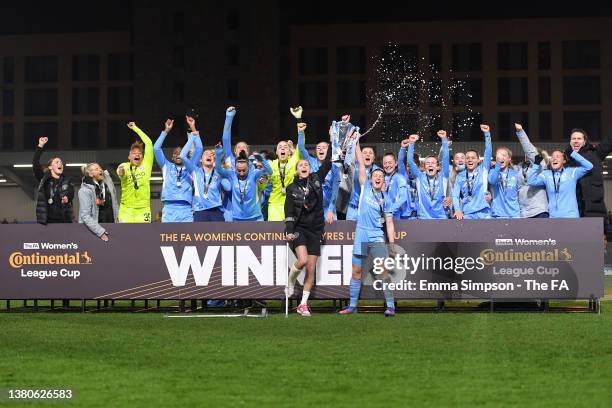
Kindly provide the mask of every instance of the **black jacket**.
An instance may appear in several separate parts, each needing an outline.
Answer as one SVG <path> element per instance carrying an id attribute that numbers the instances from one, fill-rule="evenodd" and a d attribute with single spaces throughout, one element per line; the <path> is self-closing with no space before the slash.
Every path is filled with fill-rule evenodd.
<path id="1" fill-rule="evenodd" d="M 73 207 L 72 203 L 74 196 L 74 188 L 69 177 L 62 175 L 56 182 L 48 172 L 43 172 L 40 163 L 40 158 L 42 154 L 42 149 L 37 147 L 33 158 L 32 165 L 34 176 L 40 182 L 36 194 L 36 212 L 37 222 L 44 225 L 50 222 L 57 223 L 71 223 L 73 220 Z M 68 203 L 64 204 L 60 202 L 64 196 L 68 196 Z M 53 203 L 49 204 L 49 198 L 53 198 Z M 52 188 L 54 181 L 56 184 L 56 188 Z M 51 197 L 53 191 L 54 197 Z"/>
<path id="2" fill-rule="evenodd" d="M 326 176 L 331 168 L 331 148 L 329 148 L 326 158 L 322 163 L 318 171 L 309 175 L 306 179 L 302 179 L 296 174 L 293 182 L 287 186 L 287 192 L 284 209 L 285 214 L 286 234 L 292 234 L 297 227 L 305 228 L 317 234 L 322 234 L 324 229 L 324 222 L 323 201 L 322 186 Z"/>
<path id="3" fill-rule="evenodd" d="M 593 164 L 593 169 L 580 179 L 576 189 L 580 216 L 601 216 L 607 219 L 607 211 L 604 199 L 603 173 L 602 162 L 612 150 L 612 145 L 608 138 L 598 145 L 594 145 L 587 143 L 579 150 L 579 154 Z M 571 157 L 568 166 L 579 166 Z"/>

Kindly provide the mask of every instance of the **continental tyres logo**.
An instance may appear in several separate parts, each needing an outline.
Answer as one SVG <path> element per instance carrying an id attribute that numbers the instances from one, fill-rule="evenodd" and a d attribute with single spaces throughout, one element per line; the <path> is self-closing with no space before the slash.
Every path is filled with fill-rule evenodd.
<path id="1" fill-rule="evenodd" d="M 480 255 L 485 265 L 490 266 L 497 262 L 569 262 L 573 262 L 573 255 L 567 248 L 536 251 L 516 251 L 512 249 L 501 251 L 497 251 L 489 248 L 481 251 Z"/>
<path id="2" fill-rule="evenodd" d="M 21 268 L 22 266 L 33 265 L 88 265 L 92 264 L 92 258 L 89 256 L 87 250 L 82 252 L 77 252 L 52 255 L 43 255 L 38 252 L 26 255 L 21 252 L 14 252 L 9 255 L 9 265 L 13 268 Z"/>

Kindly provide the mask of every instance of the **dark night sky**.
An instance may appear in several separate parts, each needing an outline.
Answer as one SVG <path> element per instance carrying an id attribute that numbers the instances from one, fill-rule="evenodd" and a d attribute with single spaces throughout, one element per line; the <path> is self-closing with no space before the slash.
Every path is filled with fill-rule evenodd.
<path id="1" fill-rule="evenodd" d="M 420 4 L 407 1 L 383 2 L 377 1 L 367 2 L 378 6 L 368 7 L 365 2 L 351 1 L 330 1 L 316 0 L 300 2 L 299 8 L 291 7 L 293 3 L 280 0 L 280 16 L 283 26 L 287 24 L 315 24 L 365 22 L 382 22 L 481 19 L 525 18 L 548 17 L 583 17 L 612 15 L 612 5 L 604 5 L 600 2 L 588 1 L 568 5 L 558 2 L 527 2 L 507 1 L 503 8 L 500 3 L 492 1 L 424 1 Z M 124 30 L 129 31 L 133 12 L 132 1 L 109 0 L 92 2 L 78 1 L 41 1 L 24 0 L 17 2 L 3 2 L 0 6 L 2 21 L 0 25 L 0 35 L 36 33 L 86 32 Z M 168 12 L 174 11 L 174 7 L 169 7 Z"/>

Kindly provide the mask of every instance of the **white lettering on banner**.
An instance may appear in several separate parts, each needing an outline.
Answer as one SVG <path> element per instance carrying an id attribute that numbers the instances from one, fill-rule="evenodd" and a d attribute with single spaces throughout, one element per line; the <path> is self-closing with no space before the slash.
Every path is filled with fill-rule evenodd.
<path id="1" fill-rule="evenodd" d="M 318 261 L 317 268 L 316 285 L 330 285 L 339 286 L 342 282 L 341 248 L 337 245 L 326 245 L 321 247 L 321 255 Z M 335 273 L 330 274 L 330 272 L 339 272 Z"/>
<path id="2" fill-rule="evenodd" d="M 249 286 L 249 269 L 253 274 L 261 286 L 269 286 L 274 285 L 273 269 L 274 253 L 274 246 L 261 246 L 261 262 L 255 255 L 249 246 L 236 246 L 237 258 L 237 263 L 236 267 L 237 277 L 237 286 Z"/>
<path id="3" fill-rule="evenodd" d="M 185 286 L 190 269 L 193 274 L 196 286 L 208 286 L 214 267 L 221 249 L 221 286 L 248 286 L 251 272 L 258 284 L 263 286 L 280 285 L 285 285 L 287 272 L 286 253 L 286 246 L 264 246 L 259 247 L 261 251 L 258 257 L 250 246 L 209 246 L 205 248 L 204 260 L 201 262 L 197 246 L 185 246 L 179 261 L 173 246 L 164 246 L 160 247 L 168 272 L 174 286 Z M 322 256 L 318 259 L 317 270 L 317 285 L 325 285 L 338 286 L 349 282 L 351 277 L 352 251 L 352 245 L 324 245 L 322 249 Z M 289 251 L 289 260 L 288 265 L 295 263 L 296 258 L 292 251 Z M 299 275 L 298 281 L 303 284 L 305 272 Z M 341 259 L 329 259 L 332 257 Z"/>
<path id="4" fill-rule="evenodd" d="M 171 278 L 173 286 L 185 286 L 186 281 L 189 270 L 191 269 L 197 286 L 207 286 L 219 251 L 220 246 L 208 246 L 203 262 L 201 263 L 196 246 L 188 246 L 184 247 L 180 262 L 180 265 L 177 261 L 175 252 L 173 247 L 169 246 L 160 247 L 166 266 Z"/>
<path id="5" fill-rule="evenodd" d="M 223 246 L 222 249 L 222 286 L 234 286 L 234 252 L 234 247 L 230 246 Z"/>

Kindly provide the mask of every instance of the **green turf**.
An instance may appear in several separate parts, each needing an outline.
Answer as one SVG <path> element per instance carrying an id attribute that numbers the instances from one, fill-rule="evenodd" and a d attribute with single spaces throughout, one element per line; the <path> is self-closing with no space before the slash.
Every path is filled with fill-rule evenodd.
<path id="1" fill-rule="evenodd" d="M 612 407 L 612 302 L 603 302 L 601 315 L 568 313 L 407 313 L 385 320 L 379 313 L 348 316 L 318 314 L 309 319 L 293 316 L 272 315 L 266 319 L 168 319 L 159 314 L 0 313 L 0 387 L 54 388 L 61 387 L 75 389 L 74 401 L 57 406 L 164 406 L 258 406 L 265 407 L 288 406 L 416 406 L 472 406 Z"/>

